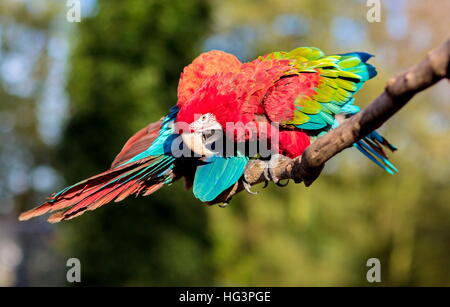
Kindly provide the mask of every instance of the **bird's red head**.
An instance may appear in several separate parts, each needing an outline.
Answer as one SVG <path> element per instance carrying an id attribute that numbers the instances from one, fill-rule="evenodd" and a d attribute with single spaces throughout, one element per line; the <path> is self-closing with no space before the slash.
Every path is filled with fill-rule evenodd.
<path id="1" fill-rule="evenodd" d="M 240 119 L 238 98 L 235 92 L 230 91 L 220 86 L 221 79 L 219 74 L 206 82 L 186 103 L 181 106 L 178 114 L 176 120 L 177 127 L 185 132 L 193 133 L 194 132 L 202 132 L 213 129 L 225 129 L 227 122 L 235 122 Z"/>
<path id="2" fill-rule="evenodd" d="M 242 122 L 243 115 L 239 100 L 240 96 L 235 90 L 236 86 L 227 82 L 231 79 L 223 74 L 218 74 L 208 79 L 185 103 L 180 106 L 175 123 L 175 133 L 181 134 L 184 143 L 194 152 L 198 154 L 207 156 L 213 154 L 205 146 L 208 141 L 205 142 L 205 134 L 209 134 L 211 131 L 220 130 L 225 134 L 227 129 L 235 123 Z"/>

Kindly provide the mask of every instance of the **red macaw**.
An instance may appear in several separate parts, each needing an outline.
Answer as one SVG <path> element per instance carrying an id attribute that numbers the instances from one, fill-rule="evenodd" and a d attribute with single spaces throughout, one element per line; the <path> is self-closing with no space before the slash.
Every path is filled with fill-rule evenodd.
<path id="1" fill-rule="evenodd" d="M 359 90 L 363 83 L 376 75 L 375 67 L 365 62 L 372 56 L 361 52 L 327 56 L 319 48 L 301 47 L 289 52 L 274 52 L 247 63 L 242 63 L 233 55 L 220 51 L 212 51 L 201 54 L 182 71 L 178 88 L 178 102 L 160 122 L 150 124 L 130 138 L 107 171 L 66 188 L 50 197 L 49 202 L 19 215 L 21 221 L 50 212 L 49 222 L 57 222 L 73 218 L 89 210 L 93 210 L 111 201 L 120 201 L 130 195 L 148 195 L 182 177 L 186 179 L 187 188 L 193 186 L 194 195 L 203 202 L 210 202 L 240 179 L 249 160 L 254 157 L 261 158 L 260 143 L 270 143 L 268 159 L 282 155 L 293 158 L 301 155 L 313 139 L 339 125 L 335 115 L 351 116 L 360 110 L 353 103 L 353 94 Z M 390 174 L 398 171 L 388 160 L 382 146 L 393 150 L 397 149 L 375 131 L 353 145 Z M 278 181 L 268 170 L 267 179 Z"/>

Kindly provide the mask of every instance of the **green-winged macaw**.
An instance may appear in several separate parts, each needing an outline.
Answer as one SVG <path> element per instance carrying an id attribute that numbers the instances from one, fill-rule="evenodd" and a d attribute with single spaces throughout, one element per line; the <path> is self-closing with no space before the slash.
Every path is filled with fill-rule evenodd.
<path id="1" fill-rule="evenodd" d="M 367 62 L 371 55 L 360 52 L 326 55 L 316 47 L 301 47 L 289 52 L 274 52 L 247 63 L 242 63 L 233 55 L 220 51 L 210 51 L 202 54 L 182 71 L 178 88 L 178 102 L 161 121 L 149 125 L 138 132 L 128 140 L 109 170 L 66 188 L 52 195 L 47 202 L 20 215 L 21 221 L 50 212 L 49 222 L 57 222 L 74 218 L 89 210 L 93 210 L 113 200 L 117 202 L 131 195 L 148 195 L 180 178 L 185 176 L 187 188 L 193 186 L 193 194 L 202 202 L 210 202 L 237 182 L 242 176 L 249 159 L 262 156 L 258 146 L 262 143 L 269 144 L 270 159 L 278 155 L 294 158 L 300 156 L 315 138 L 338 126 L 338 118 L 351 116 L 359 111 L 359 107 L 355 106 L 353 95 L 362 87 L 363 83 L 376 75 L 376 69 Z M 383 148 L 397 149 L 375 131 L 353 145 L 361 152 L 390 174 L 397 172 L 396 168 L 389 162 Z M 268 172 L 268 179 L 278 180 Z M 218 143 L 227 145 L 218 149 Z M 252 144 L 256 146 L 256 150 L 251 151 Z"/>

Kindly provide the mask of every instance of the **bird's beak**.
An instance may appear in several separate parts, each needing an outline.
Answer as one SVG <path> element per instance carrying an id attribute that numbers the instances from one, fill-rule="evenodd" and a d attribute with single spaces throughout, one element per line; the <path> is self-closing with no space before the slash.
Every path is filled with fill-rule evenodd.
<path id="1" fill-rule="evenodd" d="M 215 153 L 210 150 L 206 147 L 204 142 L 203 135 L 201 132 L 194 132 L 192 133 L 183 133 L 181 134 L 184 144 L 186 144 L 191 151 L 199 155 L 208 157 L 214 155 Z"/>

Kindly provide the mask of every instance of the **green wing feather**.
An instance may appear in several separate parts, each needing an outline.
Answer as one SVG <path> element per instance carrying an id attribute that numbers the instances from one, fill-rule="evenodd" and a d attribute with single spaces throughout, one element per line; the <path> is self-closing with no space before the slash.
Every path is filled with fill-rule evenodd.
<path id="1" fill-rule="evenodd" d="M 299 74 L 319 74 L 319 84 L 313 88 L 313 94 L 300 96 L 295 99 L 294 104 L 296 108 L 293 118 L 283 124 L 293 125 L 304 130 L 316 130 L 312 133 L 317 136 L 324 135 L 330 128 L 336 128 L 339 124 L 335 119 L 335 115 L 340 113 L 349 114 L 356 114 L 359 110 L 358 106 L 353 105 L 354 99 L 353 95 L 361 88 L 364 82 L 376 76 L 376 69 L 366 62 L 373 56 L 367 53 L 359 52 L 327 56 L 318 48 L 301 47 L 289 52 L 277 52 L 270 54 L 268 58 L 279 59 L 289 59 Z M 397 149 L 377 132 L 373 131 L 367 136 L 353 144 L 361 152 L 371 160 L 392 175 L 398 171 L 385 154 L 383 147 L 389 148 L 392 152 Z"/>
<path id="2" fill-rule="evenodd" d="M 355 93 L 362 87 L 363 83 L 376 75 L 376 71 L 374 67 L 366 62 L 372 56 L 366 53 L 355 52 L 354 53 L 326 56 L 320 49 L 312 47 L 301 47 L 288 52 L 275 52 L 268 55 L 264 58 L 275 59 L 288 59 L 298 74 L 319 73 L 320 79 L 319 85 L 313 89 L 316 94 L 299 96 L 294 102 L 296 108 L 293 119 L 282 124 L 294 125 L 305 130 L 317 130 L 330 128 L 334 123 L 334 116 L 341 112 L 342 107 L 351 102 Z"/>

